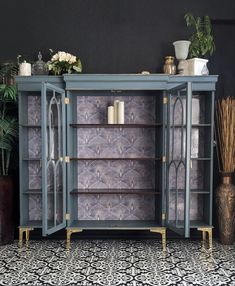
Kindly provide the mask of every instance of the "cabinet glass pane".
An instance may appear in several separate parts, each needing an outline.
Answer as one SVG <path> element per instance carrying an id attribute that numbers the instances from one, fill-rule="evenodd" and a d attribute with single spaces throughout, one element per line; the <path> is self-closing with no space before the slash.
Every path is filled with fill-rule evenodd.
<path id="1" fill-rule="evenodd" d="M 66 195 L 64 178 L 65 176 L 65 172 L 63 159 L 65 155 L 64 152 L 64 135 L 63 120 L 65 120 L 64 113 L 64 91 L 61 90 L 49 84 L 44 84 L 43 105 L 43 113 L 44 117 L 43 126 L 43 136 L 45 144 L 43 151 L 46 163 L 43 167 L 43 176 L 46 180 L 43 190 L 44 203 L 45 215 L 44 213 L 43 234 L 45 235 L 53 232 L 65 226 L 65 193 Z"/>

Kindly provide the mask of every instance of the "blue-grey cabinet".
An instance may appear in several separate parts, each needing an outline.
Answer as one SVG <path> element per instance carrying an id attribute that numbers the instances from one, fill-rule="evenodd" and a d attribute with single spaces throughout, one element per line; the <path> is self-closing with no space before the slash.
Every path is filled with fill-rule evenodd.
<path id="1" fill-rule="evenodd" d="M 146 75 L 135 74 L 83 75 L 16 77 L 19 94 L 20 154 L 20 229 L 41 228 L 44 236 L 66 227 L 69 240 L 72 233 L 88 229 L 146 229 L 164 234 L 167 227 L 189 238 L 191 228 L 210 227 L 212 223 L 213 137 L 214 95 L 217 76 L 191 77 L 158 74 Z M 125 124 L 107 125 L 107 106 L 112 104 L 114 100 L 123 100 L 125 104 Z"/>

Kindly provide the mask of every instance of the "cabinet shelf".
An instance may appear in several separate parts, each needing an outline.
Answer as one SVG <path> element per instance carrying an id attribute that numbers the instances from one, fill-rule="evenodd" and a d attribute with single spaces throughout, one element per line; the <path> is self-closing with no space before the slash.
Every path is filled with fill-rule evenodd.
<path id="1" fill-rule="evenodd" d="M 196 158 L 191 158 L 191 160 L 198 161 L 209 161 L 212 159 L 208 157 L 198 157 Z"/>
<path id="2" fill-rule="evenodd" d="M 201 124 L 192 124 L 192 128 L 198 128 L 209 127 L 213 126 L 209 123 L 203 123 Z M 173 128 L 173 127 L 176 128 L 186 128 L 186 124 L 181 125 L 179 124 L 172 125 L 171 123 L 170 127 Z"/>
<path id="3" fill-rule="evenodd" d="M 127 229 L 132 230 L 139 230 L 144 229 L 148 230 L 153 227 L 157 227 L 161 225 L 157 221 L 153 220 L 74 220 L 68 228 L 80 228 L 85 230 L 94 229 L 98 229 L 102 230 L 109 229 L 118 229 L 123 230 Z"/>
<path id="4" fill-rule="evenodd" d="M 31 128 L 41 128 L 41 125 L 33 124 L 19 124 L 20 127 Z"/>
<path id="5" fill-rule="evenodd" d="M 97 195 L 104 194 L 110 194 L 108 195 L 114 194 L 118 194 L 122 195 L 122 194 L 126 195 L 130 194 L 143 195 L 160 195 L 160 192 L 152 189 L 75 189 L 71 191 L 70 194 L 78 195 L 83 194 L 90 195 L 99 194 Z"/>
<path id="6" fill-rule="evenodd" d="M 34 157 L 36 158 L 24 158 L 21 160 L 26 161 L 41 161 L 42 159 L 43 158 L 38 158 Z"/>
<path id="7" fill-rule="evenodd" d="M 210 191 L 203 189 L 190 189 L 190 192 L 196 194 L 210 194 Z M 179 189 L 178 188 L 178 192 L 185 192 L 185 189 Z M 177 189 L 170 189 L 170 192 L 176 192 L 177 190 Z"/>
<path id="8" fill-rule="evenodd" d="M 42 189 L 31 189 L 24 191 L 23 194 L 28 195 L 42 195 Z M 54 194 L 54 191 L 53 190 L 49 190 L 51 191 L 47 192 L 47 194 L 52 195 Z M 57 191 L 56 194 L 61 194 L 64 192 L 60 191 Z"/>
<path id="9" fill-rule="evenodd" d="M 157 123 L 141 124 L 137 123 L 123 124 L 73 124 L 75 123 L 69 125 L 74 128 L 146 128 L 161 127 L 162 125 L 162 123 Z"/>
<path id="10" fill-rule="evenodd" d="M 69 159 L 71 160 L 84 161 L 93 161 L 98 160 L 102 161 L 102 160 L 119 161 L 159 161 L 162 159 L 160 158 L 149 157 L 145 157 L 125 158 L 117 158 L 99 157 L 91 157 L 83 158 L 73 157 Z"/>

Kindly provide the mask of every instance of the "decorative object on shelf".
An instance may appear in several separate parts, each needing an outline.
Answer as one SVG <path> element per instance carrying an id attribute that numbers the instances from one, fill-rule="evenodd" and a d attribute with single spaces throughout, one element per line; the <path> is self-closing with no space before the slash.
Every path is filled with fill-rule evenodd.
<path id="1" fill-rule="evenodd" d="M 144 75 L 149 75 L 151 73 L 148 71 L 142 71 L 141 74 Z"/>
<path id="2" fill-rule="evenodd" d="M 31 64 L 25 61 L 22 63 L 20 63 L 19 68 L 19 75 L 22 76 L 31 76 Z"/>
<path id="3" fill-rule="evenodd" d="M 118 108 L 119 100 L 115 100 L 114 103 L 114 123 L 117 124 L 118 122 Z"/>
<path id="4" fill-rule="evenodd" d="M 118 106 L 118 124 L 124 124 L 124 101 L 119 101 Z"/>
<path id="5" fill-rule="evenodd" d="M 61 75 L 65 73 L 78 73 L 82 72 L 82 66 L 80 58 L 69 53 L 67 53 L 63 51 L 59 51 L 53 55 L 54 51 L 50 49 L 50 51 L 52 55 L 51 60 L 47 63 L 50 73 L 56 75 Z"/>
<path id="6" fill-rule="evenodd" d="M 210 56 L 215 52 L 215 46 L 210 18 L 209 16 L 204 16 L 203 18 L 199 17 L 194 17 L 191 13 L 187 13 L 184 17 L 188 27 L 192 26 L 194 30 L 193 34 L 190 38 L 191 44 L 189 48 L 189 56 L 192 60 L 188 60 L 188 75 L 208 75 L 209 73 L 207 66 L 208 60 L 204 58 Z"/>
<path id="7" fill-rule="evenodd" d="M 113 106 L 108 106 L 108 124 L 124 124 L 124 101 L 115 100 Z"/>
<path id="8" fill-rule="evenodd" d="M 217 142 L 217 151 L 219 165 L 219 169 L 222 181 L 220 185 L 216 188 L 216 198 L 217 210 L 219 225 L 220 239 L 223 244 L 231 244 L 234 242 L 235 220 L 235 187 L 232 183 L 232 175 L 234 171 L 235 167 L 235 99 L 230 97 L 218 100 L 216 108 L 216 120 L 217 128 L 216 132 Z"/>
<path id="9" fill-rule="evenodd" d="M 114 124 L 114 107 L 112 106 L 108 106 L 108 124 Z"/>
<path id="10" fill-rule="evenodd" d="M 176 74 L 176 65 L 174 63 L 174 57 L 172 56 L 166 56 L 165 59 L 165 63 L 163 67 L 163 71 L 165 74 L 169 74 L 173 75 Z"/>
<path id="11" fill-rule="evenodd" d="M 182 75 L 187 74 L 187 64 L 186 60 L 188 56 L 189 48 L 189 47 L 191 43 L 192 42 L 184 40 L 181 40 L 173 42 L 173 44 L 175 48 L 175 55 L 177 60 L 179 61 L 177 69 L 178 69 L 178 73 Z"/>
<path id="12" fill-rule="evenodd" d="M 10 166 L 12 155 L 13 150 L 16 144 L 16 139 L 18 135 L 18 127 L 17 118 L 13 114 L 12 109 L 16 108 L 17 94 L 16 89 L 14 85 L 8 84 L 12 80 L 8 80 L 7 77 L 14 77 L 17 72 L 16 66 L 8 65 L 0 66 L 0 163 L 1 161 L 0 168 L 0 244 L 4 244 L 13 242 L 14 236 L 13 209 L 13 181 L 9 174 Z"/>
<path id="13" fill-rule="evenodd" d="M 38 57 L 38 61 L 35 62 L 32 67 L 32 74 L 35 75 L 48 75 L 48 67 L 46 63 L 42 60 L 42 54 L 39 50 Z"/>

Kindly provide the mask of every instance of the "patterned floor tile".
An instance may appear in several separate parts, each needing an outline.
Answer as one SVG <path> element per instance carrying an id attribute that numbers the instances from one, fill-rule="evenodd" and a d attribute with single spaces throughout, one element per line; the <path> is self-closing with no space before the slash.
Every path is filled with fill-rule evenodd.
<path id="1" fill-rule="evenodd" d="M 67 250 L 64 241 L 57 241 L 43 240 L 41 241 L 31 241 L 28 247 L 19 248 L 17 242 L 11 245 L 3 246 L 0 247 L 0 285 L 76 285 L 119 286 L 125 285 L 130 286 L 150 285 L 153 286 L 175 285 L 179 286 L 196 285 L 215 286 L 226 285 L 235 285 L 235 245 L 231 246 L 224 246 L 215 241 L 213 244 L 213 249 L 212 253 L 202 246 L 201 241 L 173 240 L 168 242 L 167 251 L 163 254 L 160 241 L 154 240 L 144 240 L 140 241 L 128 240 L 77 240 L 72 242 L 70 250 Z"/>

